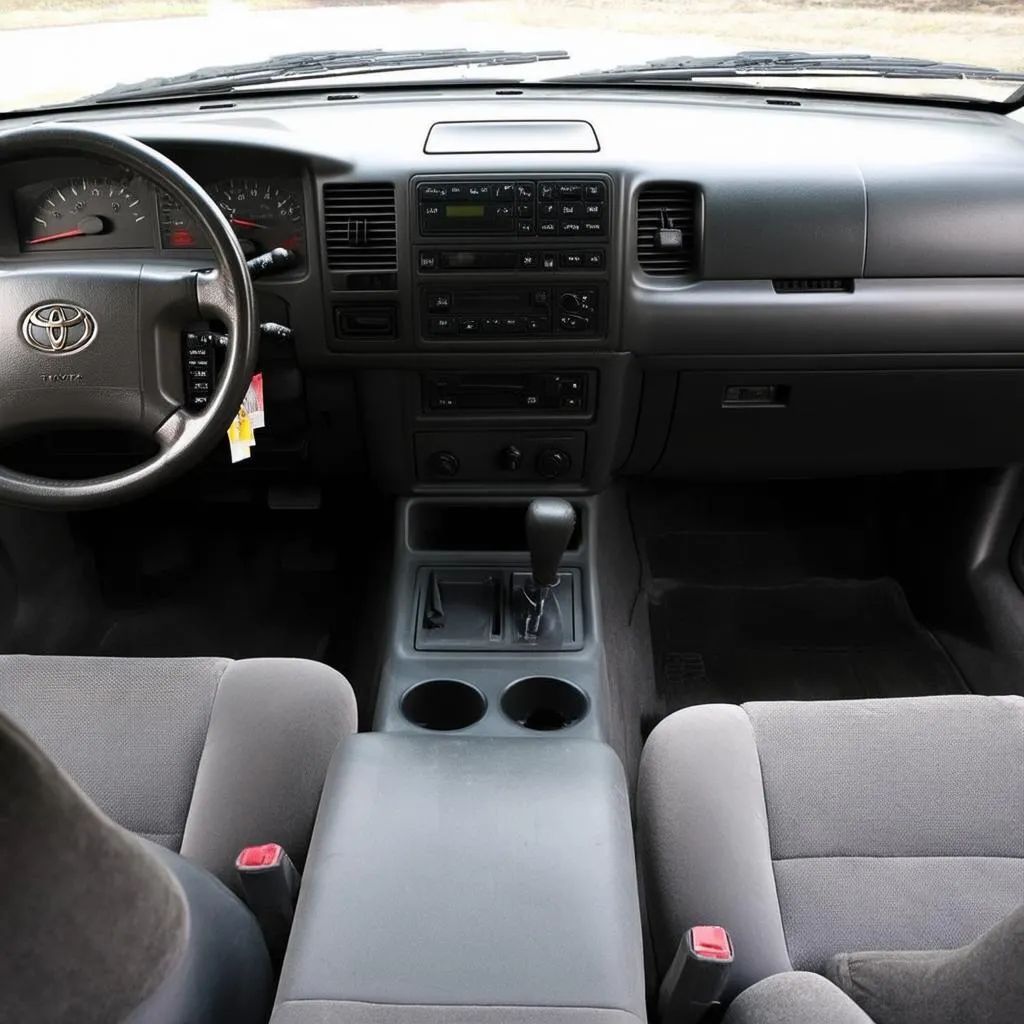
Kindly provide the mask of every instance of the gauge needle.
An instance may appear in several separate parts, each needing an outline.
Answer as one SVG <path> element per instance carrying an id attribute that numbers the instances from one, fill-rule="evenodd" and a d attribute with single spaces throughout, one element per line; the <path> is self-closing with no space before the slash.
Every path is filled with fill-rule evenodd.
<path id="1" fill-rule="evenodd" d="M 76 228 L 39 237 L 29 239 L 28 244 L 35 245 L 68 238 L 104 233 L 105 227 L 104 221 L 99 216 L 87 216 L 82 219 Z"/>
<path id="2" fill-rule="evenodd" d="M 230 223 L 239 227 L 253 229 L 263 229 L 264 225 L 249 220 L 233 217 L 232 216 Z"/>

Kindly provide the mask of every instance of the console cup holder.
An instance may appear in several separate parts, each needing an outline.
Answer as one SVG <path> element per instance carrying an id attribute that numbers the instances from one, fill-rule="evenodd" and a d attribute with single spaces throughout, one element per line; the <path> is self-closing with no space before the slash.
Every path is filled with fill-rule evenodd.
<path id="1" fill-rule="evenodd" d="M 589 709 L 589 699 L 580 688 L 569 682 L 555 677 L 534 676 L 521 679 L 509 685 L 502 695 L 500 703 L 502 710 L 506 716 L 524 728 L 536 731 L 556 731 L 572 726 L 585 717 Z"/>
<path id="2" fill-rule="evenodd" d="M 434 679 L 415 684 L 403 694 L 400 703 L 401 712 L 409 722 L 423 728 L 438 731 L 454 731 L 467 728 L 482 719 L 487 709 L 486 697 L 475 687 L 462 681 L 447 679 Z"/>

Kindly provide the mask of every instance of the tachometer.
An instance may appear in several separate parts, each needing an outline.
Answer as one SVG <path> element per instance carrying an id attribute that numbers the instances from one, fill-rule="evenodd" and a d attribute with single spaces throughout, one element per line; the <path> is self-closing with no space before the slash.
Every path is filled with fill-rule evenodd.
<path id="1" fill-rule="evenodd" d="M 303 213 L 301 199 L 293 190 L 274 181 L 240 178 L 215 183 L 207 189 L 235 230 L 247 256 L 254 256 L 278 247 L 283 247 L 300 253 L 303 247 Z"/>
<path id="2" fill-rule="evenodd" d="M 152 246 L 149 202 L 131 189 L 128 182 L 111 178 L 91 177 L 75 177 L 51 184 L 29 207 L 23 223 L 22 244 L 25 249 L 47 249 L 134 248 Z"/>

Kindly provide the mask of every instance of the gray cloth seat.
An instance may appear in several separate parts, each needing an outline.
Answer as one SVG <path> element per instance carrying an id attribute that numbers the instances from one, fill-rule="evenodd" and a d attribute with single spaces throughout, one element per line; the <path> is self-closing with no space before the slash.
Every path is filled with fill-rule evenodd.
<path id="1" fill-rule="evenodd" d="M 234 859 L 241 847 L 273 841 L 281 844 L 300 867 L 304 861 L 329 761 L 340 739 L 356 729 L 356 702 L 346 678 L 323 664 L 297 659 L 232 660 L 212 658 L 163 659 L 11 656 L 0 657 L 0 711 L 20 725 L 44 752 L 71 776 L 100 809 L 118 824 L 191 860 L 235 887 Z"/>
<path id="2" fill-rule="evenodd" d="M 736 957 L 725 996 L 729 1000 L 756 985 L 735 1007 L 736 1020 L 772 1020 L 766 1000 L 792 1016 L 794 1004 L 822 990 L 817 980 L 794 974 L 767 984 L 763 980 L 785 972 L 820 972 L 835 954 L 867 950 L 953 949 L 972 941 L 1024 902 L 1024 698 L 957 696 L 889 700 L 761 703 L 694 706 L 668 717 L 652 732 L 642 756 L 639 786 L 639 849 L 656 966 L 663 977 L 686 929 L 697 924 L 718 924 L 730 930 Z"/>

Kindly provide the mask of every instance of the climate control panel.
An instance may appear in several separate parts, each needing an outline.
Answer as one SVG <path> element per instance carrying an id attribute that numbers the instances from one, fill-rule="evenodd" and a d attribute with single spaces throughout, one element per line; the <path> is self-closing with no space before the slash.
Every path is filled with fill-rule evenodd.
<path id="1" fill-rule="evenodd" d="M 547 337 L 594 336 L 604 333 L 604 287 L 597 281 L 553 287 L 546 284 L 503 287 L 470 288 L 437 286 L 422 289 L 421 300 L 422 331 L 425 338 L 433 341 L 488 339 L 538 339 Z"/>

